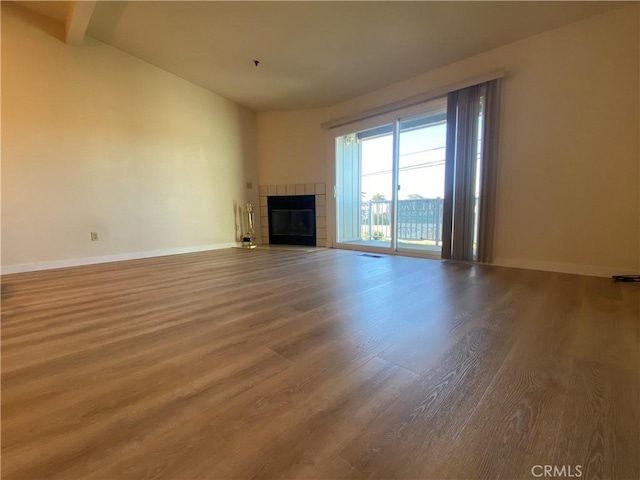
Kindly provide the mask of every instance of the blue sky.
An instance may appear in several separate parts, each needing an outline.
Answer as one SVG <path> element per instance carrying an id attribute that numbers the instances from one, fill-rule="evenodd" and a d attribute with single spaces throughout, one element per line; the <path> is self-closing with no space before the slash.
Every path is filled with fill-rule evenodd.
<path id="1" fill-rule="evenodd" d="M 409 194 L 419 194 L 426 198 L 444 197 L 444 167 L 446 132 L 446 124 L 441 124 L 430 127 L 400 133 L 399 183 L 401 187 L 399 194 L 399 200 L 406 199 Z M 393 142 L 392 135 L 386 135 L 362 140 L 362 191 L 366 193 L 363 199 L 367 200 L 377 193 L 383 194 L 387 199 L 391 199 L 392 189 L 392 166 Z"/>

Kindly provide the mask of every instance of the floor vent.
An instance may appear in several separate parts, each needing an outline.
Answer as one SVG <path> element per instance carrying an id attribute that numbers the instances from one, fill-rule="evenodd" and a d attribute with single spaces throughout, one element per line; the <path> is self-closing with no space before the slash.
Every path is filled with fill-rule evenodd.
<path id="1" fill-rule="evenodd" d="M 365 253 L 358 255 L 361 256 L 375 258 L 381 258 L 385 257 L 382 255 L 372 254 L 366 253 Z"/>

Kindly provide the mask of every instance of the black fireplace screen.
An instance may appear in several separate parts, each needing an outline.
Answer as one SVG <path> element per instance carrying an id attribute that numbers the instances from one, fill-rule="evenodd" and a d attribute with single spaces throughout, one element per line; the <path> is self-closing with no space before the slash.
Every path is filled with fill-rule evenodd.
<path id="1" fill-rule="evenodd" d="M 316 246 L 315 205 L 315 195 L 301 195 L 299 196 L 268 196 L 268 203 L 269 237 L 269 244 L 301 245 Z"/>

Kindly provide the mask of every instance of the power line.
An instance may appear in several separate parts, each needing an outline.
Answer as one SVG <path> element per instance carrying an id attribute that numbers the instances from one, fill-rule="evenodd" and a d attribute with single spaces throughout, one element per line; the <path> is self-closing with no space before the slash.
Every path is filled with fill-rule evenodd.
<path id="1" fill-rule="evenodd" d="M 403 154 L 399 155 L 402 157 L 405 156 L 414 155 L 422 153 L 430 152 L 438 150 L 443 150 L 447 147 L 443 146 L 440 146 L 442 147 L 436 147 L 428 149 L 422 150 L 420 150 L 413 152 Z"/>
<path id="2" fill-rule="evenodd" d="M 399 168 L 399 171 L 406 171 L 424 168 L 434 167 L 437 166 L 441 166 L 445 164 L 445 160 L 443 159 L 441 160 L 437 160 L 429 162 L 425 162 L 418 164 L 402 167 Z M 389 169 L 385 170 L 367 173 L 363 173 L 360 177 L 365 177 L 386 174 L 391 174 L 393 170 Z"/>

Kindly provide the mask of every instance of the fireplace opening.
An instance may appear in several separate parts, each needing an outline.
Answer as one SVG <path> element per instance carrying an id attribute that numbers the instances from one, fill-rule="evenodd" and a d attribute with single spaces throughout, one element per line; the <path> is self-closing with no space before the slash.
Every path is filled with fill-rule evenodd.
<path id="1" fill-rule="evenodd" d="M 297 195 L 295 196 L 271 196 L 267 197 L 269 230 L 269 244 L 316 246 L 315 200 L 315 195 Z"/>

